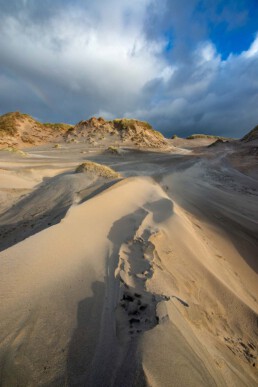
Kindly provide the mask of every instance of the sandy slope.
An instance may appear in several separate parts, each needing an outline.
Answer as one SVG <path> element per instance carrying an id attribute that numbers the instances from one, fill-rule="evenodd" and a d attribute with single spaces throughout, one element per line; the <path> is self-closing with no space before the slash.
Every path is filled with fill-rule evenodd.
<path id="1" fill-rule="evenodd" d="M 70 167 L 85 158 L 76 148 L 70 148 L 69 157 L 52 150 L 53 160 L 46 151 L 44 164 L 34 160 L 34 152 L 13 171 L 7 171 L 8 160 L 1 161 L 2 175 L 8 176 L 1 188 L 26 189 L 26 196 L 20 200 L 17 196 L 12 209 L 7 202 L 0 218 L 2 243 L 0 281 L 0 374 L 1 386 L 231 386 L 258 386 L 257 353 L 258 282 L 257 277 L 258 225 L 257 202 L 258 182 L 230 166 L 221 152 L 201 157 L 179 154 L 128 153 L 121 158 L 99 154 L 86 155 L 97 161 L 104 161 L 125 175 L 124 180 L 113 183 L 90 181 L 84 174 L 74 175 Z M 28 171 L 32 166 L 49 176 L 41 184 Z M 56 167 L 50 173 L 54 160 Z"/>

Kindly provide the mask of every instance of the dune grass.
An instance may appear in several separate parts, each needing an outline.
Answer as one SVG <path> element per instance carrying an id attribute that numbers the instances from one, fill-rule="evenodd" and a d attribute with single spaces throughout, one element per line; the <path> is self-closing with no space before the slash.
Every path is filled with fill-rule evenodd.
<path id="1" fill-rule="evenodd" d="M 252 140 L 257 140 L 258 138 L 258 125 L 255 127 L 241 139 L 241 141 L 245 142 L 254 141 Z"/>
<path id="2" fill-rule="evenodd" d="M 196 139 L 217 139 L 226 140 L 230 140 L 230 138 L 228 138 L 220 136 L 213 135 L 201 134 L 193 134 L 187 137 L 185 138 L 189 140 Z"/>
<path id="3" fill-rule="evenodd" d="M 46 122 L 48 123 L 42 123 L 41 125 L 44 127 L 52 129 L 54 131 L 61 131 L 65 132 L 72 131 L 73 127 L 73 126 L 68 124 L 62 123 L 50 123 Z"/>
<path id="4" fill-rule="evenodd" d="M 74 127 L 72 125 L 61 123 L 42 123 L 36 120 L 32 117 L 30 115 L 18 112 L 10 112 L 0 116 L 0 136 L 4 136 L 8 135 L 11 136 L 15 136 L 18 132 L 18 125 L 24 122 L 25 120 L 30 122 L 32 124 L 37 126 L 43 130 L 47 127 L 53 131 L 60 132 L 66 132 Z M 23 142 L 29 142 L 27 139 Z"/>
<path id="5" fill-rule="evenodd" d="M 114 146 L 109 146 L 106 151 L 108 153 L 115 155 L 120 155 L 119 148 Z"/>
<path id="6" fill-rule="evenodd" d="M 5 147 L 7 148 L 2 148 L 0 151 L 11 152 L 11 153 L 15 153 L 21 156 L 26 157 L 27 155 L 27 153 L 17 148 L 13 147 Z"/>
<path id="7" fill-rule="evenodd" d="M 16 124 L 17 120 L 24 121 L 24 119 L 32 119 L 29 115 L 20 113 L 21 112 L 11 112 L 0 116 L 0 135 L 2 136 L 7 135 L 14 136 L 17 132 L 17 128 Z"/>
<path id="8" fill-rule="evenodd" d="M 101 177 L 109 179 L 113 178 L 114 179 L 121 177 L 120 174 L 115 171 L 111 168 L 105 165 L 96 163 L 91 161 L 85 161 L 85 162 L 78 166 L 75 171 L 77 173 L 89 173 L 94 175 L 95 176 Z"/>
<path id="9" fill-rule="evenodd" d="M 113 123 L 116 128 L 121 130 L 134 129 L 135 125 L 138 125 L 146 129 L 151 129 L 153 130 L 151 125 L 148 123 L 144 121 L 140 121 L 132 119 L 123 118 L 120 118 L 116 119 L 112 120 L 114 121 L 110 121 L 110 123 Z"/>

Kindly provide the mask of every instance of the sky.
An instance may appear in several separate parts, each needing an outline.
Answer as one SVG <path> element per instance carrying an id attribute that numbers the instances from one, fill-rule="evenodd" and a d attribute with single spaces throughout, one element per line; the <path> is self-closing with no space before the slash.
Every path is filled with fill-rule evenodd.
<path id="1" fill-rule="evenodd" d="M 107 119 L 122 117 L 134 118 L 147 121 L 167 136 L 174 134 L 184 136 L 194 133 L 204 133 L 240 137 L 258 124 L 258 0 L 53 0 L 0 0 L 0 115 L 13 110 L 26 113 L 43 122 L 65 122 L 73 124 L 94 116 L 101 116 Z"/>

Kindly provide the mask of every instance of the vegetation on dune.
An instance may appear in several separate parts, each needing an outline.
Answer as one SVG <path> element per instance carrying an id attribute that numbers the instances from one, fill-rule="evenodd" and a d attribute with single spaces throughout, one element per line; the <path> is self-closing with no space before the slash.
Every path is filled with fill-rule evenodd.
<path id="1" fill-rule="evenodd" d="M 21 136 L 21 140 L 25 143 L 33 144 L 35 143 L 33 139 L 30 137 L 29 133 L 25 132 L 23 132 L 23 134 Z"/>
<path id="2" fill-rule="evenodd" d="M 27 156 L 27 153 L 17 148 L 13 147 L 9 147 L 1 149 L 1 151 L 12 152 L 10 153 L 15 153 L 21 156 Z"/>
<path id="3" fill-rule="evenodd" d="M 71 131 L 73 130 L 73 126 L 68 124 L 62 123 L 42 123 L 43 127 L 49 128 L 53 130 L 54 131 L 62 131 L 66 132 Z"/>
<path id="4" fill-rule="evenodd" d="M 209 145 L 208 144 L 208 148 L 214 147 L 218 145 L 228 143 L 228 141 L 226 140 L 224 140 L 220 138 L 218 139 L 214 142 Z"/>
<path id="5" fill-rule="evenodd" d="M 39 144 L 37 143 L 56 141 L 57 137 L 62 136 L 64 140 L 76 143 L 75 137 L 80 138 L 85 138 L 89 143 L 93 144 L 94 140 L 104 141 L 107 135 L 117 135 L 120 141 L 125 142 L 131 142 L 140 147 L 159 147 L 166 144 L 164 136 L 159 132 L 153 129 L 151 125 L 147 122 L 134 119 L 124 118 L 120 118 L 109 121 L 105 121 L 102 117 L 97 118 L 93 117 L 86 121 L 82 121 L 75 126 L 63 123 L 49 123 L 51 122 L 42 123 L 36 120 L 27 114 L 23 114 L 19 112 L 14 112 L 0 116 L 0 137 L 5 139 L 5 143 L 9 143 L 5 137 L 8 136 L 13 137 L 12 142 L 16 144 L 19 139 L 22 143 L 33 144 Z M 108 153 L 119 154 L 118 149 L 109 149 Z"/>
<path id="6" fill-rule="evenodd" d="M 160 139 L 164 139 L 164 137 L 162 133 L 153 129 L 153 128 L 148 129 L 156 136 L 160 138 Z"/>
<path id="7" fill-rule="evenodd" d="M 24 119 L 32 119 L 29 115 L 20 113 L 21 112 L 11 112 L 0 116 L 0 135 L 8 135 L 12 136 L 16 134 L 17 132 L 17 126 L 16 122 L 17 120 L 24 121 Z"/>
<path id="8" fill-rule="evenodd" d="M 142 128 L 150 130 L 151 129 L 153 130 L 151 125 L 148 123 L 144 121 L 140 121 L 132 119 L 123 118 L 121 119 L 115 119 L 109 123 L 113 123 L 115 128 L 121 130 L 135 129 L 135 125 L 141 126 Z"/>
<path id="9" fill-rule="evenodd" d="M 116 155 L 120 155 L 119 150 L 117 147 L 113 146 L 109 146 L 106 151 L 108 153 L 110 153 Z"/>
<path id="10" fill-rule="evenodd" d="M 171 139 L 175 139 L 179 137 L 175 134 L 173 135 L 172 135 Z"/>
<path id="11" fill-rule="evenodd" d="M 91 138 L 102 140 L 112 136 L 116 136 L 116 140 L 123 142 L 132 143 L 137 146 L 155 148 L 166 145 L 166 140 L 161 133 L 153 129 L 151 125 L 147 122 L 128 118 L 119 118 L 112 120 L 106 121 L 102 118 L 93 117 L 88 120 L 82 121 L 75 125 L 72 133 L 75 135 L 75 132 L 80 137 L 86 137 L 87 142 L 91 143 Z M 113 152 L 110 148 L 109 153 Z M 115 145 L 114 140 L 112 145 Z M 69 134 L 70 130 L 66 133 Z M 117 153 L 115 150 L 113 153 Z"/>
<path id="12" fill-rule="evenodd" d="M 95 176 L 111 179 L 111 178 L 116 179 L 120 177 L 120 174 L 115 171 L 109 167 L 105 165 L 100 164 L 90 161 L 85 161 L 85 162 L 78 166 L 75 171 L 77 173 L 89 173 L 94 175 Z"/>
<path id="13" fill-rule="evenodd" d="M 33 120 L 33 119 L 30 115 L 23 113 L 21 113 L 17 111 L 18 112 L 9 112 L 1 116 L 0 117 L 1 118 L 20 119 L 23 120 L 26 118 L 27 119 Z"/>
<path id="14" fill-rule="evenodd" d="M 51 129 L 54 132 L 61 132 L 59 131 L 66 132 L 74 127 L 72 125 L 61 123 L 42 123 L 34 119 L 30 115 L 18 112 L 10 112 L 0 116 L 0 136 L 7 136 L 5 135 L 13 136 L 17 135 L 19 125 L 25 122 L 30 123 L 33 127 L 37 127 L 43 130 L 47 128 Z M 28 132 L 24 132 L 21 140 L 28 143 L 33 143 L 33 140 L 30 139 Z"/>
<path id="15" fill-rule="evenodd" d="M 130 131 L 132 132 L 130 134 L 131 136 L 133 131 L 134 133 L 133 137 L 131 137 L 131 140 L 140 145 L 146 139 L 147 139 L 149 135 L 149 141 L 151 141 L 150 136 L 151 135 L 155 137 L 159 140 L 164 141 L 164 136 L 159 132 L 153 129 L 151 125 L 145 121 L 141 121 L 132 119 L 123 118 L 121 119 L 116 119 L 112 121 L 109 122 L 114 125 L 114 128 L 121 132 L 121 135 L 122 139 L 126 139 Z M 142 133 L 141 131 L 142 128 Z M 146 133 L 146 138 L 145 136 Z"/>
<path id="16" fill-rule="evenodd" d="M 245 142 L 254 141 L 252 140 L 257 140 L 258 138 L 258 125 L 255 127 L 241 139 L 241 141 Z"/>
<path id="17" fill-rule="evenodd" d="M 194 139 L 215 139 L 228 140 L 230 139 L 225 137 L 213 135 L 201 134 L 195 134 L 191 135 L 185 138 L 189 140 Z"/>

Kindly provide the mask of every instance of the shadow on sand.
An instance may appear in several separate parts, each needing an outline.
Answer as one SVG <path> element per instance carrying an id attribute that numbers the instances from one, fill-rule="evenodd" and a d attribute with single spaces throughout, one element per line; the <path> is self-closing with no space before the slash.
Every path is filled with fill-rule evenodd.
<path id="1" fill-rule="evenodd" d="M 101 319 L 105 293 L 105 285 L 101 282 L 94 282 L 92 285 L 93 296 L 85 299 L 79 302 L 77 312 L 77 326 L 72 337 L 69 348 L 67 362 L 67 386 L 87 386 L 89 376 L 92 372 L 92 368 L 95 351 L 99 338 L 100 333 Z"/>
<path id="2" fill-rule="evenodd" d="M 98 182 L 78 191 L 77 186 L 82 179 L 79 175 L 65 173 L 48 179 L 40 185 L 37 189 L 21 200 L 5 212 L 0 215 L 0 252 L 47 228 L 60 223 L 65 216 L 67 212 L 74 202 L 75 194 L 80 197 L 80 204 L 92 198 L 118 182 L 117 180 L 106 183 L 102 182 Z"/>
<path id="3" fill-rule="evenodd" d="M 120 219 L 114 223 L 109 232 L 108 239 L 113 243 L 113 250 L 107 258 L 107 262 L 105 284 L 101 282 L 94 282 L 92 286 L 93 296 L 80 301 L 78 305 L 77 316 L 77 326 L 73 334 L 69 347 L 67 361 L 67 368 L 66 385 L 72 387 L 76 386 L 99 387 L 146 387 L 147 385 L 142 367 L 141 356 L 138 350 L 140 336 L 129 339 L 121 342 L 117 336 L 117 332 L 116 309 L 120 300 L 120 282 L 118 278 L 115 278 L 115 270 L 117 267 L 119 259 L 119 250 L 122 244 L 125 240 L 133 238 L 137 229 L 147 214 L 146 210 L 140 209 L 139 210 Z"/>

